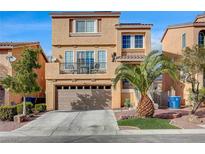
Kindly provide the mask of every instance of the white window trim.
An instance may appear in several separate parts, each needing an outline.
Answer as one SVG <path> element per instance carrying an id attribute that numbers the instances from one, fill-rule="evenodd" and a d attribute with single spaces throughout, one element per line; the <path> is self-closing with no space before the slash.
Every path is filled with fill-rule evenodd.
<path id="1" fill-rule="evenodd" d="M 99 49 L 98 48 L 97 53 L 98 54 L 99 51 L 104 51 L 105 53 L 105 57 L 106 57 L 105 61 L 106 65 L 105 66 L 105 70 L 107 70 L 107 57 L 108 59 L 107 54 L 107 50 L 103 49 Z M 98 64 L 99 62 L 99 56 L 98 58 Z M 97 56 L 98 56 L 98 55 L 97 55 Z"/>
<path id="2" fill-rule="evenodd" d="M 72 52 L 73 58 L 73 65 L 75 63 L 74 60 L 75 60 L 74 57 L 74 51 L 72 50 L 66 50 L 64 54 L 65 58 L 64 59 L 64 64 L 66 64 L 66 56 L 65 57 L 66 53 L 67 52 Z M 65 70 L 71 70 L 67 68 L 66 69 L 66 65 L 64 67 Z"/>
<path id="3" fill-rule="evenodd" d="M 84 33 L 82 34 L 87 33 L 98 33 L 97 28 L 98 30 L 97 26 L 98 28 L 97 19 L 75 19 L 73 22 L 74 25 L 72 26 L 74 27 L 73 30 L 74 33 Z M 94 21 L 94 32 L 77 32 L 76 29 L 76 21 L 90 21 L 88 20 L 93 21 Z M 86 29 L 86 28 L 85 27 L 85 29 Z"/>
<path id="4" fill-rule="evenodd" d="M 125 49 L 145 49 L 145 35 L 141 34 L 122 34 L 122 38 L 124 36 L 130 36 L 130 44 L 131 42 L 130 47 L 131 48 L 122 48 Z M 141 48 L 135 48 L 135 36 L 138 35 L 143 36 L 143 47 Z M 123 44 L 123 41 L 122 42 Z"/>
<path id="5" fill-rule="evenodd" d="M 73 33 L 76 33 L 76 20 L 73 20 Z"/>
<path id="6" fill-rule="evenodd" d="M 72 52 L 73 56 L 73 64 L 74 62 L 74 51 L 72 50 L 66 50 L 64 54 L 66 54 L 66 52 Z M 65 56 L 64 63 L 66 63 L 66 58 Z"/>

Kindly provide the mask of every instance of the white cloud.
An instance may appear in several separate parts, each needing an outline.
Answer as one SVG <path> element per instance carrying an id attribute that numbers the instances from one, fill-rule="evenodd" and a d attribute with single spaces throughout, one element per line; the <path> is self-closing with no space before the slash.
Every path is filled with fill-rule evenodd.
<path id="1" fill-rule="evenodd" d="M 151 42 L 152 46 L 152 50 L 162 50 L 161 39 L 163 35 L 163 31 L 154 31 L 153 33 L 152 31 L 151 38 L 152 36 Z"/>

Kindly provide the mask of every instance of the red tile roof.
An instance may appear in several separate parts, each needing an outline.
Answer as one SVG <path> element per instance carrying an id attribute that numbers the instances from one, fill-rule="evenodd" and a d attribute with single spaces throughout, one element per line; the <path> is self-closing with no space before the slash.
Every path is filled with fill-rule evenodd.
<path id="1" fill-rule="evenodd" d="M 118 61 L 143 61 L 145 57 L 145 55 L 128 55 L 126 56 L 117 56 L 116 59 Z"/>
<path id="2" fill-rule="evenodd" d="M 117 24 L 114 26 L 118 29 L 124 28 L 126 29 L 129 28 L 127 29 L 132 28 L 149 28 L 150 29 L 153 25 L 154 24 L 149 24 L 135 23 L 119 23 L 121 24 Z"/>
<path id="3" fill-rule="evenodd" d="M 44 52 L 40 45 L 40 42 L 0 42 L 0 48 L 5 49 L 13 49 L 11 48 L 17 47 L 29 45 L 39 45 L 42 50 L 41 51 L 44 57 L 44 58 L 46 61 L 47 63 L 48 60 L 45 53 Z"/>
<path id="4" fill-rule="evenodd" d="M 171 29 L 180 28 L 194 26 L 195 27 L 200 26 L 198 27 L 202 26 L 205 26 L 205 22 L 197 22 L 196 23 L 197 19 L 202 18 L 204 18 L 205 16 L 204 12 L 203 14 L 201 14 L 197 16 L 196 17 L 194 21 L 192 22 L 177 24 L 173 25 L 169 25 L 166 29 L 161 39 L 161 43 L 162 42 L 168 30 Z"/>
<path id="5" fill-rule="evenodd" d="M 40 42 L 0 42 L 0 47 L 10 47 L 8 46 L 13 47 L 25 45 L 36 44 L 38 44 L 39 46 Z"/>

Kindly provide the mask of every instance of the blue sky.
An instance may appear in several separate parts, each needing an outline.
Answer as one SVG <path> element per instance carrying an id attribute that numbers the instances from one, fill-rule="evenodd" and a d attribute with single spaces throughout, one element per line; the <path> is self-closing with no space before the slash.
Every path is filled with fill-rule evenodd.
<path id="1" fill-rule="evenodd" d="M 46 53 L 47 55 L 51 55 L 51 19 L 48 12 L 0 12 L 0 41 L 40 41 L 41 45 Z M 122 12 L 121 15 L 120 20 L 123 24 L 125 22 L 150 23 L 154 25 L 152 31 L 152 49 L 160 49 L 161 47 L 160 40 L 165 30 L 168 25 L 183 23 L 189 22 L 193 21 L 196 15 L 203 13 L 199 11 L 181 12 L 183 11 L 177 12 L 167 12 L 159 11 L 151 12 L 147 11 L 141 12 L 134 12 L 131 11 L 127 12 Z"/>

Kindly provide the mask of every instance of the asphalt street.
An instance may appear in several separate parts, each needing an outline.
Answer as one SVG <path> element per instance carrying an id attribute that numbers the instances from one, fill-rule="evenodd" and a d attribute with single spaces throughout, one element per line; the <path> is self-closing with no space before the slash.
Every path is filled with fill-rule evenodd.
<path id="1" fill-rule="evenodd" d="M 158 134 L 159 135 L 102 135 L 82 136 L 27 136 L 23 137 L 23 136 L 0 137 L 0 142 L 3 143 L 205 143 L 205 134 L 174 134 L 170 135 L 166 134 L 162 135 Z"/>

